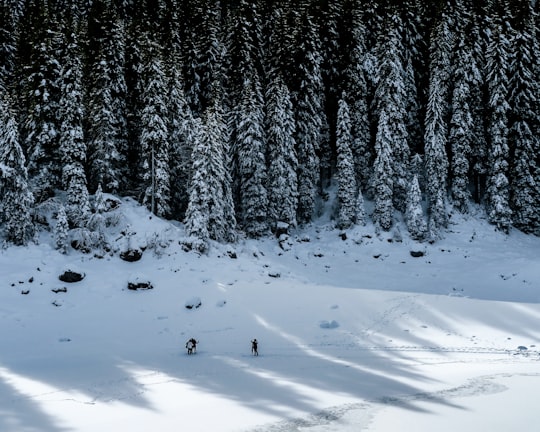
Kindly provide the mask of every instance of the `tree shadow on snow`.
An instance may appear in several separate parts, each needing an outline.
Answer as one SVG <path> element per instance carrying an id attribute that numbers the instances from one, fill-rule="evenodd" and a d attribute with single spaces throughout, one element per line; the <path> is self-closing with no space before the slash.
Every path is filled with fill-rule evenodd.
<path id="1" fill-rule="evenodd" d="M 342 328 L 320 332 L 308 330 L 309 340 L 292 333 L 261 313 L 251 312 L 251 321 L 227 335 L 231 342 L 224 346 L 222 331 L 208 331 L 201 335 L 202 342 L 196 355 L 187 356 L 182 346 L 172 347 L 170 335 L 156 341 L 138 341 L 136 334 L 117 349 L 93 351 L 76 339 L 63 345 L 63 354 L 53 350 L 48 355 L 52 357 L 66 355 L 70 359 L 59 364 L 39 358 L 16 359 L 0 364 L 0 430 L 7 432 L 62 432 L 67 430 L 58 423 L 53 414 L 46 412 L 41 405 L 51 401 L 62 402 L 69 411 L 69 403 L 84 404 L 91 415 L 93 404 L 121 404 L 156 412 L 160 410 L 149 395 L 161 383 L 178 384 L 167 397 L 178 398 L 178 417 L 191 415 L 188 406 L 181 402 L 190 397 L 190 388 L 280 419 L 293 419 L 322 411 L 321 395 L 335 394 L 335 401 L 366 401 L 373 404 L 399 403 L 401 408 L 424 412 L 414 395 L 424 394 L 425 385 L 438 383 L 414 366 L 415 356 L 399 346 L 389 346 L 392 325 L 403 332 L 402 342 L 411 347 L 436 347 L 444 343 L 428 334 L 428 329 L 421 326 L 420 317 L 434 327 L 452 332 L 456 323 L 471 319 L 470 328 L 485 322 L 526 338 L 534 338 L 539 317 L 535 310 L 526 306 L 500 303 L 488 307 L 467 309 L 468 302 L 447 312 L 439 309 L 411 293 L 407 309 L 387 303 L 388 310 L 380 310 L 381 319 L 373 317 L 373 348 L 365 348 L 365 328 L 351 328 L 346 322 Z M 450 398 L 434 394 L 428 398 L 429 402 L 463 410 L 467 408 L 452 402 Z M 261 342 L 259 358 L 249 353 L 249 340 L 255 333 Z M 399 319 L 386 312 L 393 311 L 406 312 L 418 319 L 402 324 Z M 166 325 L 175 328 L 181 328 L 183 319 L 180 315 Z M 35 383 L 32 391 L 26 390 L 25 380 Z M 156 334 L 162 324 L 154 319 Z M 440 349 L 437 354 L 443 358 L 447 353 Z M 127 334 L 123 328 L 118 335 Z M 138 325 L 149 325 L 141 321 Z M 471 341 L 470 350 L 475 348 Z"/>
<path id="2" fill-rule="evenodd" d="M 14 377 L 7 371 L 0 367 L 0 431 L 9 432 L 66 432 L 69 430 L 57 423 L 54 418 L 42 410 L 39 404 L 35 399 L 29 398 L 27 394 L 22 393 L 13 386 L 12 382 Z"/>

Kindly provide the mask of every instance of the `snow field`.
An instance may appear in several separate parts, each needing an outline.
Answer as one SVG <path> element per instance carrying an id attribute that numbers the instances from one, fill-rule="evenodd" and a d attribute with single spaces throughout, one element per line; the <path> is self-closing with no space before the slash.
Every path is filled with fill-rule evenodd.
<path id="1" fill-rule="evenodd" d="M 308 241 L 293 241 L 289 251 L 281 250 L 275 240 L 243 241 L 234 246 L 215 245 L 207 257 L 181 251 L 176 228 L 150 218 L 126 201 L 124 213 L 138 235 L 132 240 L 144 245 L 154 231 L 171 237 L 170 245 L 158 254 L 147 248 L 140 262 L 126 263 L 115 255 L 98 258 L 73 252 L 63 257 L 46 244 L 5 250 L 0 253 L 0 431 L 113 431 L 117 429 L 175 431 L 180 427 L 195 431 L 390 431 L 410 422 L 419 431 L 455 429 L 505 431 L 510 423 L 525 429 L 539 417 L 532 405 L 540 370 L 539 239 L 514 232 L 506 238 L 480 222 L 458 220 L 446 239 L 434 245 L 374 236 L 367 228 L 352 230 L 344 241 L 328 225 L 312 226 Z M 57 277 L 67 267 L 76 268 L 87 275 L 81 282 L 66 284 Z M 126 284 L 136 278 L 151 280 L 153 290 L 129 291 Z M 196 355 L 187 357 L 183 344 L 192 336 L 199 341 Z M 258 338 L 260 357 L 250 355 L 250 339 Z M 412 258 L 410 250 L 422 250 L 425 256 Z M 196 298 L 202 306 L 186 309 Z M 237 258 L 229 257 L 232 246 Z"/>

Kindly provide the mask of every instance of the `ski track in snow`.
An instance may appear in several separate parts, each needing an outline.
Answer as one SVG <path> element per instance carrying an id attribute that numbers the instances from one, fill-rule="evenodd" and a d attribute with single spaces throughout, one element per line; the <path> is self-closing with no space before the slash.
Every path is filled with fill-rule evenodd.
<path id="1" fill-rule="evenodd" d="M 367 336 L 379 332 L 382 328 L 387 326 L 392 322 L 399 318 L 409 316 L 412 312 L 420 307 L 415 301 L 415 298 L 420 295 L 414 295 L 406 294 L 408 295 L 399 296 L 392 299 L 391 300 L 394 304 L 383 312 L 380 317 L 374 320 L 372 324 L 365 328 L 362 332 Z"/>
<path id="2" fill-rule="evenodd" d="M 355 424 L 346 430 L 360 431 L 365 430 L 382 407 L 388 405 L 408 407 L 412 402 L 446 401 L 447 402 L 453 399 L 475 397 L 494 394 L 506 391 L 508 387 L 494 381 L 498 378 L 526 377 L 531 378 L 540 378 L 540 374 L 516 374 L 502 373 L 493 375 L 488 375 L 470 379 L 462 385 L 434 392 L 423 392 L 411 395 L 385 397 L 362 403 L 348 404 L 328 408 L 306 417 L 282 421 L 272 424 L 262 425 L 254 428 L 242 429 L 238 432 L 278 432 L 329 431 L 342 430 L 338 424 L 335 429 L 332 425 L 339 422 L 348 413 L 355 411 Z"/>

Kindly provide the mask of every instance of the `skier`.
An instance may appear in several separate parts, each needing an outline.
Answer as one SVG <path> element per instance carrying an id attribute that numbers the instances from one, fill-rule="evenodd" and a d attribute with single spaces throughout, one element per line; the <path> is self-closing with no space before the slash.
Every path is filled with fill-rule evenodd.
<path id="1" fill-rule="evenodd" d="M 258 343 L 257 339 L 253 339 L 251 342 L 252 346 L 252 352 L 254 356 L 258 356 Z"/>
<path id="2" fill-rule="evenodd" d="M 197 342 L 194 338 L 190 338 L 186 343 L 187 354 L 190 355 L 195 353 L 196 352 L 196 348 Z"/>

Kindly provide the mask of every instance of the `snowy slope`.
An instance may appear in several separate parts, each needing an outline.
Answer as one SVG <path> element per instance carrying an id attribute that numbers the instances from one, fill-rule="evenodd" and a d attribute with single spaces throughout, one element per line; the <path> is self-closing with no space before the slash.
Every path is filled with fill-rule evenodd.
<path id="1" fill-rule="evenodd" d="M 152 217 L 127 199 L 120 210 L 134 233 L 131 244 L 147 247 L 141 261 L 127 264 L 117 256 L 127 239 L 114 235 L 116 253 L 100 258 L 73 252 L 64 257 L 50 247 L 45 236 L 40 245 L 5 250 L 0 253 L 0 431 L 189 431 L 394 431 L 413 423 L 415 431 L 476 430 L 528 430 L 540 417 L 534 403 L 540 381 L 540 239 L 515 232 L 505 237 L 477 218 L 456 218 L 445 240 L 432 244 L 419 244 L 391 233 L 376 237 L 371 227 L 351 229 L 345 240 L 326 222 L 292 236 L 283 250 L 274 239 L 242 241 L 233 246 L 215 245 L 207 256 L 184 252 L 179 244 L 182 229 Z M 86 273 L 82 282 L 67 284 L 57 278 L 68 267 Z M 150 280 L 155 288 L 143 291 L 127 290 L 127 283 L 135 280 Z M 196 356 L 187 356 L 183 344 L 190 336 L 200 340 Z M 260 357 L 250 355 L 250 339 L 258 338 Z M 200 298 L 200 308 L 186 309 L 185 305 Z M 423 251 L 424 257 L 412 257 L 410 251 Z"/>

